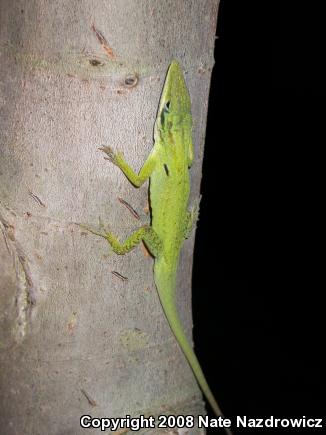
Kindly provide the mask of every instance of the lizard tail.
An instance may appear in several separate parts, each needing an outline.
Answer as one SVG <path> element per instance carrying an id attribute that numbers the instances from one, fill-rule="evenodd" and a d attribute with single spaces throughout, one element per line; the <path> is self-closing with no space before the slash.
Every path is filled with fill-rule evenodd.
<path id="1" fill-rule="evenodd" d="M 164 291 L 164 293 L 159 291 L 160 300 L 170 327 L 178 342 L 189 364 L 202 391 L 214 412 L 217 416 L 224 416 L 216 400 L 213 395 L 207 382 L 198 360 L 185 334 L 177 312 L 174 297 L 174 293 L 167 294 L 168 292 Z M 226 435 L 232 435 L 232 432 L 228 428 L 224 428 Z"/>

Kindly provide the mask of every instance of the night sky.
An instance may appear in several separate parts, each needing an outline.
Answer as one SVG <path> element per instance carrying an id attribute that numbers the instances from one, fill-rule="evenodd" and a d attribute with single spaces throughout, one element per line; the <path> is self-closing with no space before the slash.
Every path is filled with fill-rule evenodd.
<path id="1" fill-rule="evenodd" d="M 196 239 L 193 286 L 193 304 L 195 349 L 210 384 L 226 416 L 246 415 L 253 418 L 274 416 L 286 418 L 303 417 L 323 418 L 324 409 L 322 395 L 325 364 L 322 356 L 325 331 L 322 296 L 325 291 L 324 262 L 325 255 L 320 222 L 323 202 L 322 185 L 325 139 L 324 128 L 325 122 L 326 70 L 322 63 L 325 52 L 323 37 L 325 15 L 309 6 L 301 7 L 300 2 L 283 2 L 282 7 L 276 2 L 264 11 L 245 2 L 221 0 L 217 31 L 214 69 L 212 78 L 203 173 L 201 210 Z M 292 433 L 289 429 L 233 430 L 237 433 Z M 296 429 L 293 433 L 310 433 L 312 429 Z"/>

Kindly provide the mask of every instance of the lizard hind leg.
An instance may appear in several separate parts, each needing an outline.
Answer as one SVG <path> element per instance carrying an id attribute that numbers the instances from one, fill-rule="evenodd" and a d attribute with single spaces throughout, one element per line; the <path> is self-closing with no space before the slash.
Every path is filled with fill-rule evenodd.
<path id="1" fill-rule="evenodd" d="M 197 220 L 198 222 L 199 216 L 200 204 L 201 196 L 199 196 L 194 203 L 190 210 L 187 212 L 185 221 L 184 226 L 184 237 L 185 239 L 189 238 L 191 233 L 196 226 Z"/>
<path id="2" fill-rule="evenodd" d="M 152 255 L 155 257 L 158 255 L 161 249 L 162 243 L 159 237 L 150 225 L 144 225 L 138 229 L 133 233 L 122 243 L 117 239 L 115 235 L 110 232 L 106 233 L 104 236 L 112 248 L 115 253 L 119 255 L 123 255 L 129 252 L 139 244 L 143 240 L 149 249 Z"/>

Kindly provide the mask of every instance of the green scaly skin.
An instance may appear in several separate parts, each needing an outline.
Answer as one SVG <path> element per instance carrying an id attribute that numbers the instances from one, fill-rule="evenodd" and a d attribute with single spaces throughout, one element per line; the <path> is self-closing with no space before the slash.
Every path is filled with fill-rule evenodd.
<path id="1" fill-rule="evenodd" d="M 198 204 L 188 211 L 188 203 L 190 188 L 189 169 L 193 161 L 192 122 L 190 97 L 179 62 L 173 60 L 169 68 L 161 98 L 154 130 L 154 146 L 149 156 L 138 174 L 126 163 L 122 155 L 113 151 L 109 146 L 101 148 L 115 165 L 119 167 L 131 183 L 137 187 L 141 186 L 146 180 L 150 178 L 151 225 L 141 227 L 132 234 L 124 243 L 120 243 L 116 237 L 110 232 L 104 235 L 96 233 L 106 238 L 115 253 L 122 255 L 127 253 L 143 240 L 155 258 L 154 271 L 154 277 L 161 303 L 170 326 L 193 371 L 198 383 L 211 406 L 217 416 L 223 415 L 208 385 L 196 356 L 184 332 L 178 316 L 175 300 L 176 288 L 176 278 L 180 252 L 184 240 L 188 237 L 198 218 Z M 226 433 L 230 435 L 231 431 L 225 428 Z"/>

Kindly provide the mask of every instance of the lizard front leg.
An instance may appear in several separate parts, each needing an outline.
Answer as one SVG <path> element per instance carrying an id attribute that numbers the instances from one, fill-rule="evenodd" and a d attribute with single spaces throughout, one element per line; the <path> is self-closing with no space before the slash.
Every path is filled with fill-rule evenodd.
<path id="1" fill-rule="evenodd" d="M 127 178 L 134 186 L 139 187 L 150 177 L 155 167 L 156 164 L 155 147 L 149 155 L 138 174 L 133 170 L 123 158 L 122 154 L 114 152 L 111 147 L 107 146 L 99 148 L 101 151 L 105 152 L 111 162 L 121 169 Z"/>

